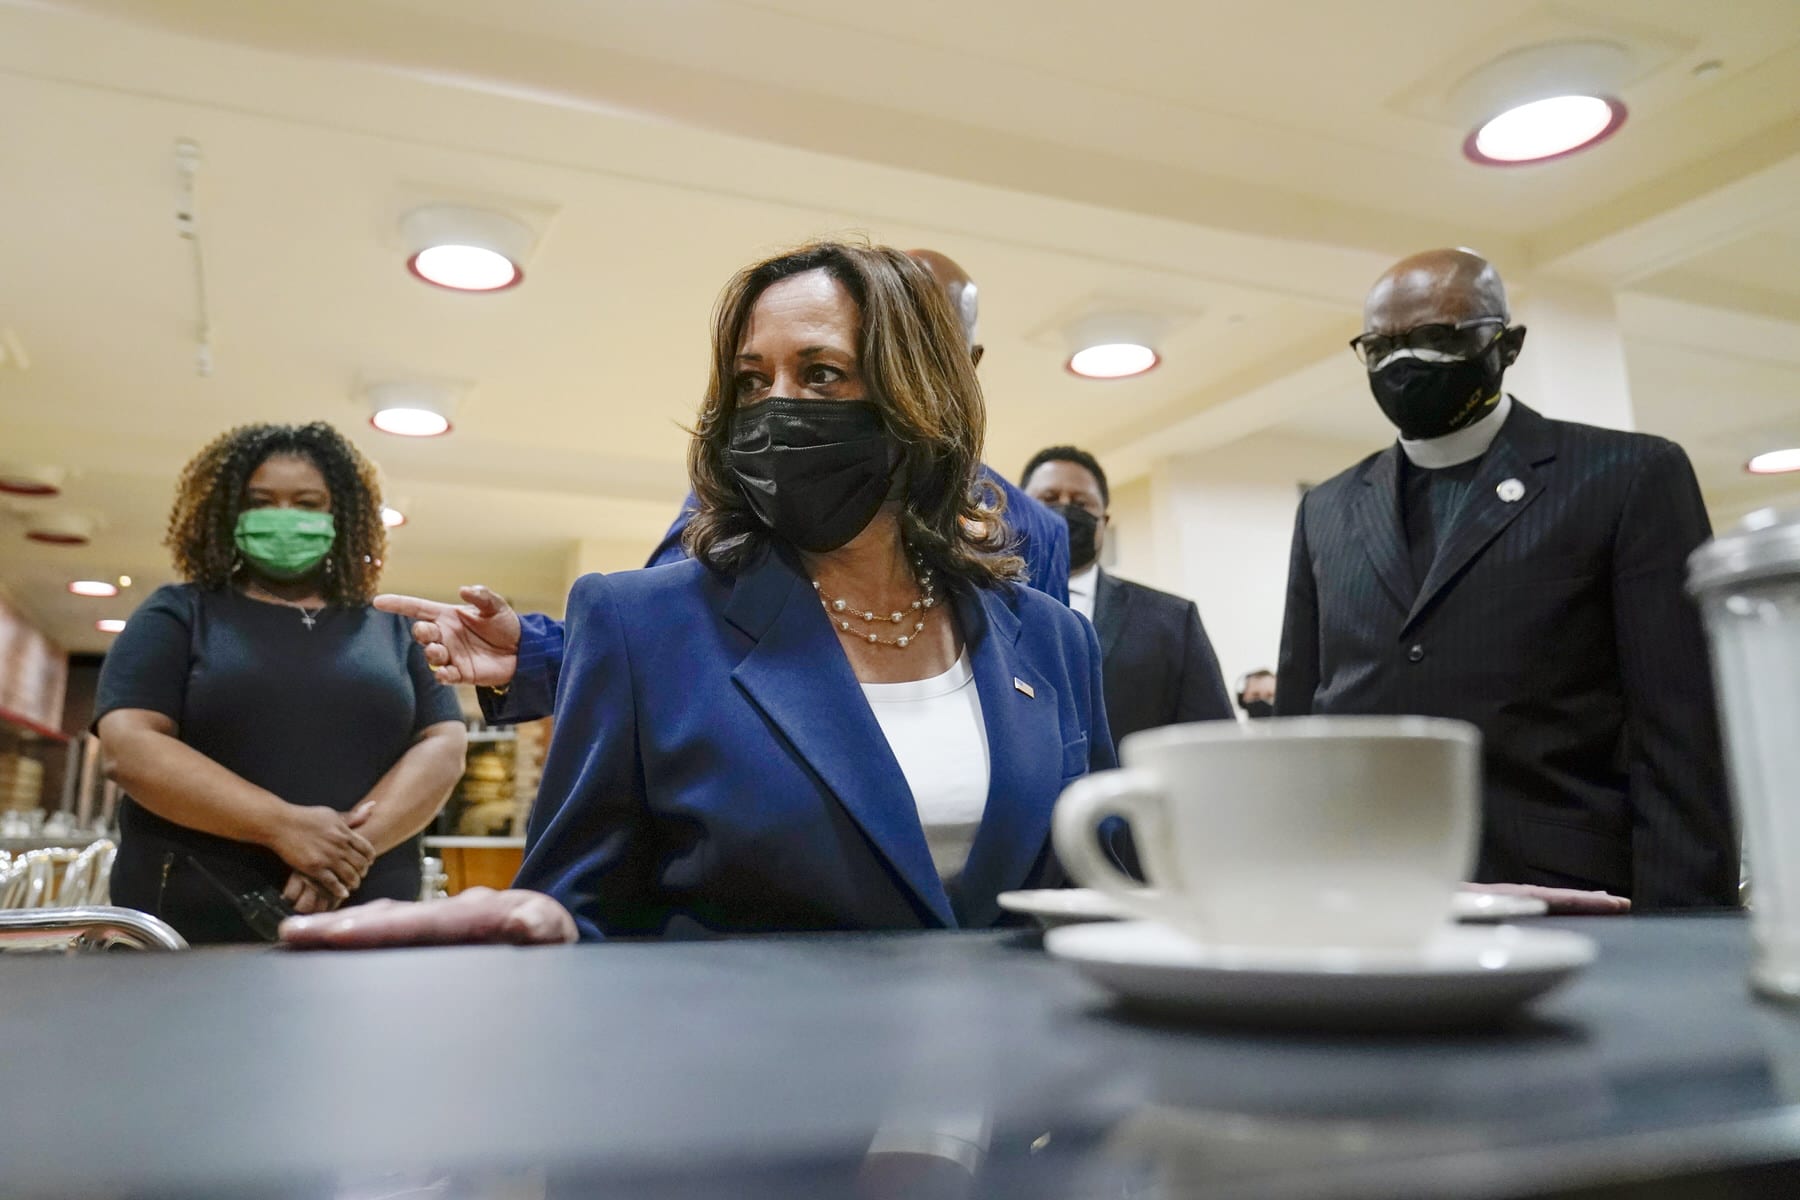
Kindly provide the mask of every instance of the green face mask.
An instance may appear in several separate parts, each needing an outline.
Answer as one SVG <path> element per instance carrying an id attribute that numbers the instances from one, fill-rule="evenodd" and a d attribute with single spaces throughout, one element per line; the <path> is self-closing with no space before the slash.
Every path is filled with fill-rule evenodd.
<path id="1" fill-rule="evenodd" d="M 335 542 L 335 523 L 331 513 L 270 507 L 243 511 L 237 521 L 234 540 L 243 557 L 260 573 L 272 580 L 289 581 L 306 576 L 326 557 Z"/>

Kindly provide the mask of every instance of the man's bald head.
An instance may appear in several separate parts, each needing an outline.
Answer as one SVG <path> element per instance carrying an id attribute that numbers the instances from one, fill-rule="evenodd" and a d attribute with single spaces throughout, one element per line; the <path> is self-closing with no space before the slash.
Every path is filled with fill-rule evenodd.
<path id="1" fill-rule="evenodd" d="M 1456 325 L 1480 317 L 1509 317 L 1505 287 L 1496 269 L 1484 258 L 1467 249 L 1437 249 L 1409 256 L 1388 269 L 1372 287 L 1365 304 L 1364 332 L 1394 334 L 1426 324 Z"/>
<path id="2" fill-rule="evenodd" d="M 972 356 L 978 364 L 983 351 L 977 340 L 978 308 L 978 289 L 974 282 L 959 264 L 941 253 L 926 249 L 917 249 L 907 252 L 931 273 L 945 293 L 962 326 Z"/>

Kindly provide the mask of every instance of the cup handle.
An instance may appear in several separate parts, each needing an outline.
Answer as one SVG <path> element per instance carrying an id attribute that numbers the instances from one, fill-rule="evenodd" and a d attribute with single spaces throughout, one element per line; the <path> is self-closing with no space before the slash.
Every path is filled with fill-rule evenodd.
<path id="1" fill-rule="evenodd" d="M 1100 823 L 1109 817 L 1119 817 L 1132 826 L 1141 861 L 1148 857 L 1144 850 L 1149 841 L 1162 836 L 1161 806 L 1165 796 L 1157 779 L 1147 772 L 1125 768 L 1098 772 L 1077 779 L 1063 791 L 1053 811 L 1052 832 L 1054 849 L 1067 874 L 1078 883 L 1110 896 L 1132 912 L 1158 920 L 1162 915 L 1158 905 L 1145 896 L 1146 886 L 1122 872 L 1101 849 L 1097 834 Z M 1164 888 L 1177 882 L 1159 881 Z"/>

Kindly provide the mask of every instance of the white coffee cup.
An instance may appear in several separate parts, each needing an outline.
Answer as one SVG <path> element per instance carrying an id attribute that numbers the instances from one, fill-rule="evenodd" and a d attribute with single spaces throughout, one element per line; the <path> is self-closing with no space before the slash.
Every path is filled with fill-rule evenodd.
<path id="1" fill-rule="evenodd" d="M 1373 948 L 1416 946 L 1444 924 L 1453 892 L 1473 867 L 1479 823 L 1480 733 L 1464 722 L 1422 717 L 1304 717 L 1247 723 L 1212 722 L 1167 727 L 1133 734 L 1121 744 L 1125 767 L 1079 778 L 1062 793 L 1054 812 L 1053 835 L 1058 858 L 1076 882 L 1110 895 L 1127 909 L 1217 945 Z M 1120 871 L 1096 840 L 1099 825 L 1114 815 L 1128 822 L 1149 888 Z"/>

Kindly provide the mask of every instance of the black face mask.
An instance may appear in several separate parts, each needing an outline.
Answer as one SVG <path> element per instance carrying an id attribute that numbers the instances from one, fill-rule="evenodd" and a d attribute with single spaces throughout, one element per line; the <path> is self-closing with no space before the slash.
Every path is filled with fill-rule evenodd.
<path id="1" fill-rule="evenodd" d="M 754 513 L 773 532 L 796 547 L 813 552 L 835 551 L 866 528 L 889 494 L 889 481 L 900 456 L 875 403 L 864 401 L 771 398 L 733 412 L 726 461 Z"/>
<path id="2" fill-rule="evenodd" d="M 1243 701 L 1243 697 L 1239 697 L 1240 706 L 1250 719 L 1257 719 L 1272 718 L 1275 714 L 1274 704 L 1266 700 Z"/>
<path id="3" fill-rule="evenodd" d="M 1466 427 L 1492 412 L 1498 401 L 1504 369 L 1500 359 L 1500 344 L 1497 340 L 1483 354 L 1471 359 L 1449 362 L 1428 362 L 1413 358 L 1401 358 L 1369 374 L 1370 388 L 1380 408 L 1405 440 L 1433 439 Z"/>
<path id="4" fill-rule="evenodd" d="M 1070 566 L 1072 571 L 1079 571 L 1094 562 L 1097 555 L 1096 538 L 1100 519 L 1084 508 L 1071 504 L 1048 506 L 1054 512 L 1063 517 L 1069 528 Z"/>

